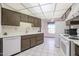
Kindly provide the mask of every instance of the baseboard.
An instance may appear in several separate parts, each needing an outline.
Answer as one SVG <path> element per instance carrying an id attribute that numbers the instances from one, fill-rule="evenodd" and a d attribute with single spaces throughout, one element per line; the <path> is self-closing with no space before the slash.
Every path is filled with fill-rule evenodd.
<path id="1" fill-rule="evenodd" d="M 48 38 L 54 38 L 56 37 L 45 36 L 43 37 Z"/>

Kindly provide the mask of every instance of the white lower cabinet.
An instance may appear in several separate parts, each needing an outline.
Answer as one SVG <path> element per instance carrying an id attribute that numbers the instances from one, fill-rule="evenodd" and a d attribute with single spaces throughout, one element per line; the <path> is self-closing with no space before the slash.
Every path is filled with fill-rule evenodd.
<path id="1" fill-rule="evenodd" d="M 9 56 L 17 53 L 21 51 L 21 37 L 17 36 L 19 37 L 11 37 L 3 38 L 3 55 L 5 56 Z"/>

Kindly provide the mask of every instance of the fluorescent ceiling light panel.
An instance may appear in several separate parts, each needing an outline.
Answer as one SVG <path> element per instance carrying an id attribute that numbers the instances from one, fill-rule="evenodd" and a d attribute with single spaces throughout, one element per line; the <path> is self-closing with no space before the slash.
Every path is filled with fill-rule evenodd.
<path id="1" fill-rule="evenodd" d="M 14 11 L 16 10 L 8 6 L 4 3 L 3 3 L 1 4 L 3 8 L 9 9 Z"/>
<path id="2" fill-rule="evenodd" d="M 67 9 L 66 10 L 73 4 L 69 3 L 57 3 L 56 8 L 56 10 L 60 10 L 65 9 L 63 10 Z"/>
<path id="3" fill-rule="evenodd" d="M 66 10 L 73 4 L 69 3 L 58 3 L 56 7 L 56 10 L 60 10 L 65 9 L 63 10 L 67 9 Z"/>
<path id="4" fill-rule="evenodd" d="M 33 15 L 38 16 L 45 16 L 41 13 L 36 13 Z"/>
<path id="5" fill-rule="evenodd" d="M 26 9 L 24 10 L 18 11 L 20 12 L 28 15 L 32 15 L 32 13 Z"/>
<path id="6" fill-rule="evenodd" d="M 53 12 L 46 12 L 48 13 L 44 13 L 47 19 L 48 18 L 52 18 L 53 16 Z"/>
<path id="7" fill-rule="evenodd" d="M 62 16 L 65 12 L 65 10 L 60 10 L 62 11 L 55 11 L 54 16 L 52 16 L 56 18 L 57 16 L 57 18 Z"/>
<path id="8" fill-rule="evenodd" d="M 34 6 L 39 6 L 39 4 L 37 3 L 24 3 L 22 4 L 26 7 L 24 8 L 36 7 Z"/>
<path id="9" fill-rule="evenodd" d="M 41 9 L 39 8 L 41 7 L 36 7 L 32 8 L 29 8 L 29 10 L 33 13 L 42 13 Z"/>
<path id="10" fill-rule="evenodd" d="M 19 3 L 6 3 L 7 5 L 17 10 L 20 10 L 25 8 Z"/>
<path id="11" fill-rule="evenodd" d="M 43 11 L 43 12 L 52 11 L 53 13 L 55 5 L 56 4 L 49 4 L 41 6 Z"/>

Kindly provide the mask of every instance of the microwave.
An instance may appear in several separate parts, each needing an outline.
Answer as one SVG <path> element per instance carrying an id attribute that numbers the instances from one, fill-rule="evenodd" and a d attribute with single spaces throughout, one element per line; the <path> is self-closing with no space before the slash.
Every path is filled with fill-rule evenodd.
<path id="1" fill-rule="evenodd" d="M 69 35 L 73 36 L 77 35 L 77 29 L 69 29 Z"/>
<path id="2" fill-rule="evenodd" d="M 68 34 L 72 36 L 76 36 L 77 34 L 77 29 L 65 29 L 65 34 Z"/>

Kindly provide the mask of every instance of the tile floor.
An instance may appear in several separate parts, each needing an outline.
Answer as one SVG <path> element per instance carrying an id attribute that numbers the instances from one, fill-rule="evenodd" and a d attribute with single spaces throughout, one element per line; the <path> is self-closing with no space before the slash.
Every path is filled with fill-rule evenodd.
<path id="1" fill-rule="evenodd" d="M 56 42 L 55 41 L 56 38 L 44 38 L 44 43 L 32 48 L 25 51 L 16 55 L 17 56 L 64 56 L 64 55 L 61 50 L 60 48 L 56 48 L 55 45 Z"/>

